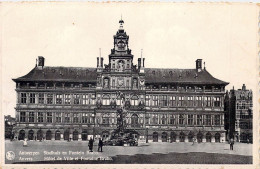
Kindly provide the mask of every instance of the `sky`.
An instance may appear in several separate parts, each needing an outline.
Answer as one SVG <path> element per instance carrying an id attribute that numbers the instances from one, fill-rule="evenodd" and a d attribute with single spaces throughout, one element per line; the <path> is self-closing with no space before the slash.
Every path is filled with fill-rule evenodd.
<path id="1" fill-rule="evenodd" d="M 113 46 L 113 37 L 118 29 L 121 15 L 125 23 L 124 28 L 130 38 L 129 46 L 134 56 L 134 63 L 137 64 L 137 59 L 141 54 L 141 48 L 145 59 L 145 67 L 154 68 L 195 68 L 195 59 L 201 59 L 205 62 L 206 68 L 214 77 L 230 83 L 225 89 L 231 89 L 234 85 L 235 89 L 241 88 L 242 84 L 246 84 L 247 88 L 257 91 L 258 63 L 257 50 L 258 30 L 257 26 L 258 10 L 257 5 L 253 4 L 225 3 L 108 3 L 83 3 L 61 2 L 9 3 L 0 3 L 1 18 L 0 16 L 1 29 L 0 33 L 1 41 L 0 55 L 1 59 L 1 101 L 2 115 L 15 115 L 16 96 L 15 85 L 11 78 L 17 78 L 26 74 L 34 67 L 38 56 L 45 56 L 45 66 L 95 67 L 100 47 L 104 63 L 108 64 L 108 56 Z"/>

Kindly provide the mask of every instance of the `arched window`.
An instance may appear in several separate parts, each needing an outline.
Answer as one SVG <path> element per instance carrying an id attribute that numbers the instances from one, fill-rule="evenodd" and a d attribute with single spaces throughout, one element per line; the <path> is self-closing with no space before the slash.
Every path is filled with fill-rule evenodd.
<path id="1" fill-rule="evenodd" d="M 64 140 L 69 140 L 70 134 L 69 130 L 66 130 L 64 133 Z"/>
<path id="2" fill-rule="evenodd" d="M 131 97 L 131 105 L 134 106 L 138 106 L 139 104 L 139 99 L 137 95 L 135 95 Z"/>
<path id="3" fill-rule="evenodd" d="M 167 133 L 165 132 L 163 132 L 161 138 L 162 136 L 162 142 L 167 142 Z"/>
<path id="4" fill-rule="evenodd" d="M 78 140 L 78 131 L 75 130 L 73 133 L 73 140 Z"/>
<path id="5" fill-rule="evenodd" d="M 102 105 L 110 105 L 110 99 L 109 95 L 104 95 L 102 99 Z"/>
<path id="6" fill-rule="evenodd" d="M 42 140 L 43 138 L 43 131 L 42 130 L 38 130 L 37 133 L 37 140 Z"/>
<path id="7" fill-rule="evenodd" d="M 61 134 L 59 130 L 58 129 L 55 133 L 55 140 L 60 140 L 61 138 Z"/>
<path id="8" fill-rule="evenodd" d="M 203 135 L 200 131 L 197 135 L 197 141 L 198 143 L 202 142 L 203 136 Z"/>
<path id="9" fill-rule="evenodd" d="M 88 135 L 86 130 L 83 130 L 82 135 L 82 140 L 85 141 L 87 140 L 87 137 Z"/>
<path id="10" fill-rule="evenodd" d="M 194 134 L 191 132 L 189 132 L 188 136 L 188 140 L 189 142 L 193 142 Z"/>
<path id="11" fill-rule="evenodd" d="M 52 138 L 52 133 L 49 129 L 46 133 L 46 140 L 51 140 Z"/>
<path id="12" fill-rule="evenodd" d="M 162 123 L 163 125 L 167 124 L 167 119 L 166 115 L 162 115 L 161 121 L 161 125 Z"/>
<path id="13" fill-rule="evenodd" d="M 25 138 L 25 131 L 24 130 L 20 130 L 18 138 L 18 140 L 24 140 Z"/>
<path id="14" fill-rule="evenodd" d="M 139 127 L 138 118 L 139 117 L 135 114 L 134 113 L 131 117 L 131 127 Z"/>
<path id="15" fill-rule="evenodd" d="M 206 142 L 211 142 L 211 136 L 212 138 L 211 133 L 208 132 L 206 135 Z"/>
<path id="16" fill-rule="evenodd" d="M 180 138 L 180 142 L 184 142 L 185 140 L 185 134 L 182 132 L 181 131 L 179 138 L 180 136 L 179 140 Z"/>
<path id="17" fill-rule="evenodd" d="M 215 135 L 215 142 L 220 142 L 220 135 L 221 134 L 217 133 Z"/>
<path id="18" fill-rule="evenodd" d="M 158 133 L 157 132 L 153 132 L 153 142 L 158 142 Z"/>
<path id="19" fill-rule="evenodd" d="M 33 140 L 34 138 L 34 131 L 32 130 L 31 129 L 28 133 L 28 140 Z"/>
<path id="20" fill-rule="evenodd" d="M 176 142 L 176 133 L 175 132 L 171 132 L 170 136 L 171 142 Z"/>

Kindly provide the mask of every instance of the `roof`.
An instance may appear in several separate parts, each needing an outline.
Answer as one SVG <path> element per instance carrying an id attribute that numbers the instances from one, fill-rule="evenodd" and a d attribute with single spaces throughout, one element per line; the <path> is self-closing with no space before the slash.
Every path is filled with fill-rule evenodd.
<path id="1" fill-rule="evenodd" d="M 97 77 L 96 68 L 76 67 L 52 67 L 44 66 L 43 68 L 39 67 L 34 68 L 26 75 L 13 80 L 16 82 L 19 81 L 45 81 L 78 82 L 89 82 L 96 83 Z M 205 70 L 199 72 L 195 69 L 169 69 L 149 68 L 145 68 L 145 77 L 146 83 L 181 83 L 188 84 L 186 83 L 195 84 L 216 84 L 227 85 L 228 83 L 215 78 L 211 74 Z"/>
<path id="2" fill-rule="evenodd" d="M 74 82 L 96 82 L 97 77 L 96 68 L 76 67 L 52 67 L 44 66 L 43 68 L 39 67 L 36 67 L 32 69 L 29 73 L 24 76 L 20 77 L 16 79 L 12 79 L 15 81 L 55 81 Z"/>
<path id="3" fill-rule="evenodd" d="M 228 83 L 215 78 L 210 74 L 207 70 L 203 69 L 199 72 L 195 69 L 170 69 L 150 68 L 145 68 L 145 77 L 146 83 L 183 83 L 188 84 L 186 83 L 197 84 L 216 84 L 227 85 Z"/>

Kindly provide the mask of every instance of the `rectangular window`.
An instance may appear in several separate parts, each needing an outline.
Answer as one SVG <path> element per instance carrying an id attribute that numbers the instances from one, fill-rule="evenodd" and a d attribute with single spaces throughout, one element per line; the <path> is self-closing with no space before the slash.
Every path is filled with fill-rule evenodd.
<path id="1" fill-rule="evenodd" d="M 39 101 L 38 99 L 39 103 L 40 104 L 44 104 L 44 93 L 39 93 Z"/>
<path id="2" fill-rule="evenodd" d="M 47 123 L 52 123 L 52 112 L 47 112 Z"/>
<path id="3" fill-rule="evenodd" d="M 61 123 L 61 118 L 62 120 L 61 116 L 61 113 L 56 113 L 56 123 Z"/>
<path id="4" fill-rule="evenodd" d="M 79 94 L 75 94 L 73 95 L 74 103 L 75 104 L 79 104 L 80 102 L 80 98 Z"/>
<path id="5" fill-rule="evenodd" d="M 178 105 L 180 106 L 184 106 L 184 97 L 182 96 L 180 96 L 178 102 L 180 103 Z"/>
<path id="6" fill-rule="evenodd" d="M 56 94 L 56 104 L 62 104 L 62 94 Z"/>
<path id="7" fill-rule="evenodd" d="M 150 106 L 150 95 L 146 95 L 146 99 L 145 102 L 146 106 Z"/>
<path id="8" fill-rule="evenodd" d="M 192 107 L 193 105 L 193 97 L 192 96 L 188 96 L 187 99 L 188 99 L 187 102 L 187 106 Z"/>
<path id="9" fill-rule="evenodd" d="M 211 97 L 204 97 L 205 101 L 205 107 L 211 107 Z"/>
<path id="10" fill-rule="evenodd" d="M 129 85 L 130 83 L 128 79 L 126 81 L 126 87 L 129 88 Z"/>
<path id="11" fill-rule="evenodd" d="M 159 96 L 155 95 L 154 94 L 152 102 L 152 106 L 158 106 L 158 97 Z"/>
<path id="12" fill-rule="evenodd" d="M 26 93 L 21 93 L 21 103 L 26 103 L 27 97 L 26 98 Z"/>
<path id="13" fill-rule="evenodd" d="M 109 124 L 109 118 L 107 117 L 103 117 L 102 120 L 102 124 Z"/>
<path id="14" fill-rule="evenodd" d="M 188 125 L 193 125 L 193 115 L 188 115 Z"/>
<path id="15" fill-rule="evenodd" d="M 79 114 L 78 113 L 74 113 L 73 116 L 73 123 L 79 123 Z"/>
<path id="16" fill-rule="evenodd" d="M 87 113 L 83 113 L 82 116 L 82 123 L 89 123 L 88 118 L 88 114 Z"/>
<path id="17" fill-rule="evenodd" d="M 37 122 L 42 123 L 43 121 L 43 112 L 38 112 L 37 121 Z"/>
<path id="18" fill-rule="evenodd" d="M 138 106 L 139 104 L 139 100 L 135 99 L 131 99 L 131 105 L 134 106 Z"/>
<path id="19" fill-rule="evenodd" d="M 35 103 L 35 93 L 30 93 L 29 96 L 30 103 Z"/>
<path id="20" fill-rule="evenodd" d="M 26 120 L 26 112 L 20 112 L 20 122 L 25 122 Z"/>
<path id="21" fill-rule="evenodd" d="M 115 88 L 115 79 L 113 79 L 112 82 L 112 88 Z"/>
<path id="22" fill-rule="evenodd" d="M 119 98 L 117 98 L 116 103 L 117 105 L 121 105 L 122 103 L 121 104 L 121 99 Z"/>
<path id="23" fill-rule="evenodd" d="M 85 95 L 82 95 L 82 104 L 87 105 L 85 104 L 89 104 L 89 98 L 87 94 L 83 94 Z"/>
<path id="24" fill-rule="evenodd" d="M 102 105 L 110 105 L 110 99 L 108 98 L 103 98 L 102 101 Z"/>
<path id="25" fill-rule="evenodd" d="M 202 115 L 197 115 L 197 125 L 202 125 Z"/>
<path id="26" fill-rule="evenodd" d="M 179 117 L 179 125 L 184 125 L 184 119 L 185 119 L 183 114 L 180 114 Z"/>
<path id="27" fill-rule="evenodd" d="M 92 94 L 91 97 L 91 104 L 94 105 L 95 103 L 96 98 L 95 94 Z"/>
<path id="28" fill-rule="evenodd" d="M 167 115 L 162 115 L 161 118 L 161 124 L 167 124 Z"/>
<path id="29" fill-rule="evenodd" d="M 175 115 L 170 115 L 170 124 L 175 125 Z"/>
<path id="30" fill-rule="evenodd" d="M 169 106 L 171 107 L 175 107 L 176 105 L 176 97 L 174 96 L 170 96 L 169 99 Z"/>
<path id="31" fill-rule="evenodd" d="M 35 122 L 35 116 L 34 112 L 29 112 L 29 122 Z"/>
<path id="32" fill-rule="evenodd" d="M 205 124 L 206 125 L 211 125 L 211 115 L 206 115 Z"/>
<path id="33" fill-rule="evenodd" d="M 216 107 L 220 107 L 220 97 L 214 97 L 214 106 Z"/>
<path id="34" fill-rule="evenodd" d="M 196 99 L 196 106 L 198 107 L 202 107 L 202 96 L 197 96 Z"/>
<path id="35" fill-rule="evenodd" d="M 71 95 L 69 94 L 65 94 L 65 104 L 71 104 Z"/>
<path id="36" fill-rule="evenodd" d="M 53 104 L 53 94 L 47 94 L 47 104 Z"/>
<path id="37" fill-rule="evenodd" d="M 69 113 L 65 113 L 65 120 L 64 118 L 65 122 L 66 123 L 70 123 L 70 114 Z"/>
<path id="38" fill-rule="evenodd" d="M 215 115 L 214 119 L 215 121 L 215 125 L 220 125 L 220 115 Z"/>
<path id="39" fill-rule="evenodd" d="M 160 106 L 162 107 L 166 107 L 167 105 L 167 96 L 166 95 L 162 95 L 161 97 L 160 95 Z"/>

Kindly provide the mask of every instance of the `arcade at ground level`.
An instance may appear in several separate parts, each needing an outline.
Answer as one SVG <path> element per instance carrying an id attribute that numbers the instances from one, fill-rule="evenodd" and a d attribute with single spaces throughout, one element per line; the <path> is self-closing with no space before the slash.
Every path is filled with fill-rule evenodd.
<path id="1" fill-rule="evenodd" d="M 224 131 L 203 131 L 197 130 L 199 131 L 193 130 L 195 131 L 187 130 L 176 130 L 172 131 L 172 130 L 167 131 L 167 130 L 162 131 L 158 130 L 131 130 L 131 135 L 139 141 L 144 142 L 194 142 L 192 141 L 199 142 L 225 142 L 225 135 Z M 61 129 L 22 129 L 18 131 L 14 139 L 22 140 L 26 139 L 31 140 L 57 140 L 80 141 L 86 141 L 95 136 L 95 138 L 101 138 L 104 140 L 108 140 L 112 137 L 113 130 L 98 130 L 100 131 L 91 130 Z"/>

